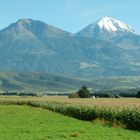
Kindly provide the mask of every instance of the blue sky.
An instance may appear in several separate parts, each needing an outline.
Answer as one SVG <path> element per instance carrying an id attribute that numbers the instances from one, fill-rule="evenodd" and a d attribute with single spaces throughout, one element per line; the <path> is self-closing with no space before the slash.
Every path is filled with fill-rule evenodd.
<path id="1" fill-rule="evenodd" d="M 5 27 L 11 23 L 17 21 L 18 19 L 25 18 L 30 18 L 40 20 L 55 26 L 71 32 L 76 32 L 80 30 L 89 24 L 93 23 L 95 21 L 104 16 L 109 16 L 122 21 L 128 24 L 134 28 L 139 34 L 140 32 L 140 0 L 0 0 L 0 29 L 4 28 Z"/>

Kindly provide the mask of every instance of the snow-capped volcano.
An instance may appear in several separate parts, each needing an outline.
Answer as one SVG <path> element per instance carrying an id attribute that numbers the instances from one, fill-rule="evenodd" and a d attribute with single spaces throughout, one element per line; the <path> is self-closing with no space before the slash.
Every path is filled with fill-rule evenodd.
<path id="1" fill-rule="evenodd" d="M 127 49 L 135 49 L 140 48 L 140 36 L 128 25 L 122 22 L 117 20 L 110 17 L 105 16 L 97 21 L 87 26 L 82 30 L 75 34 L 77 35 L 77 36 L 93 38 L 94 39 L 102 40 L 111 42 L 115 44 L 120 47 Z"/>
<path id="2" fill-rule="evenodd" d="M 125 34 L 125 35 L 132 34 L 136 34 L 134 30 L 128 25 L 122 22 L 117 20 L 110 17 L 105 16 L 105 17 L 102 18 L 92 24 L 89 25 L 82 30 L 77 33 L 78 37 L 79 36 L 94 37 L 95 38 L 97 37 L 103 39 L 111 39 L 112 37 L 121 36 Z"/>
<path id="3" fill-rule="evenodd" d="M 98 28 L 105 30 L 113 32 L 118 31 L 123 31 L 135 33 L 133 29 L 128 25 L 124 23 L 114 19 L 110 17 L 103 17 L 103 18 L 99 20 L 99 21 L 94 24 L 93 23 L 93 28 L 97 25 L 100 27 Z"/>

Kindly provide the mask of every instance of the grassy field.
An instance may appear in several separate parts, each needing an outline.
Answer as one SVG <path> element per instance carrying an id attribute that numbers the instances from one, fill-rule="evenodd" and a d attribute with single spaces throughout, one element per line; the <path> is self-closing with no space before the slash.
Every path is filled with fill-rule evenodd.
<path id="1" fill-rule="evenodd" d="M 88 122 L 82 121 L 56 113 L 46 110 L 39 108 L 33 108 L 28 106 L 8 105 L 0 105 L 0 139 L 3 140 L 75 140 L 107 140 L 139 140 L 140 136 L 140 133 L 136 131 L 127 130 L 119 128 L 106 127 Z"/>
<path id="2" fill-rule="evenodd" d="M 92 121 L 100 120 L 101 123 L 111 126 L 117 126 L 130 129 L 136 130 L 140 130 L 140 100 L 135 98 L 128 98 L 112 99 L 107 98 L 87 99 L 70 99 L 67 97 L 60 96 L 36 97 L 22 97 L 12 96 L 14 97 L 6 96 L 8 97 L 2 96 L 0 99 L 0 104 L 11 104 L 22 105 L 26 105 L 48 109 L 52 111 L 61 113 L 65 115 L 73 117 L 81 120 Z"/>

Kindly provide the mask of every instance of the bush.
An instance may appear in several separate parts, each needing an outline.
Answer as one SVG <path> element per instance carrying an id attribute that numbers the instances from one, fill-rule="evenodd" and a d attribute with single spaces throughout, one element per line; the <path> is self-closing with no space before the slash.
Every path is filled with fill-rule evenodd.
<path id="1" fill-rule="evenodd" d="M 93 96 L 104 98 L 115 98 L 115 96 L 113 94 L 109 93 L 98 93 L 100 94 L 96 93 L 92 95 L 95 95 Z"/>
<path id="2" fill-rule="evenodd" d="M 121 98 L 121 96 L 119 95 L 114 95 L 115 98 Z"/>
<path id="3" fill-rule="evenodd" d="M 72 93 L 67 96 L 70 98 L 79 98 L 78 94 L 76 93 Z"/>

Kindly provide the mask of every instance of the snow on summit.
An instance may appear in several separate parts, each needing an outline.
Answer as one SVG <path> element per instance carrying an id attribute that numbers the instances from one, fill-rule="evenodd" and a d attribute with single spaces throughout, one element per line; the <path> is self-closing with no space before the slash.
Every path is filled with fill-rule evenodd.
<path id="1" fill-rule="evenodd" d="M 106 17 L 104 17 L 93 23 L 87 26 L 76 34 L 80 36 L 92 37 L 96 38 L 97 37 L 101 39 L 103 39 L 103 40 L 108 38 L 109 39 L 116 37 L 122 37 L 124 35 L 130 35 L 128 34 L 138 35 L 131 27 L 123 22 L 120 21 L 112 18 L 110 17 L 104 16 Z"/>
<path id="2" fill-rule="evenodd" d="M 97 22 L 96 24 L 101 28 L 99 29 L 103 29 L 109 31 L 118 31 L 118 30 L 130 32 L 134 33 L 134 31 L 131 27 L 124 23 L 114 19 L 110 17 L 104 16 L 106 17 L 104 17 L 98 21 Z"/>

